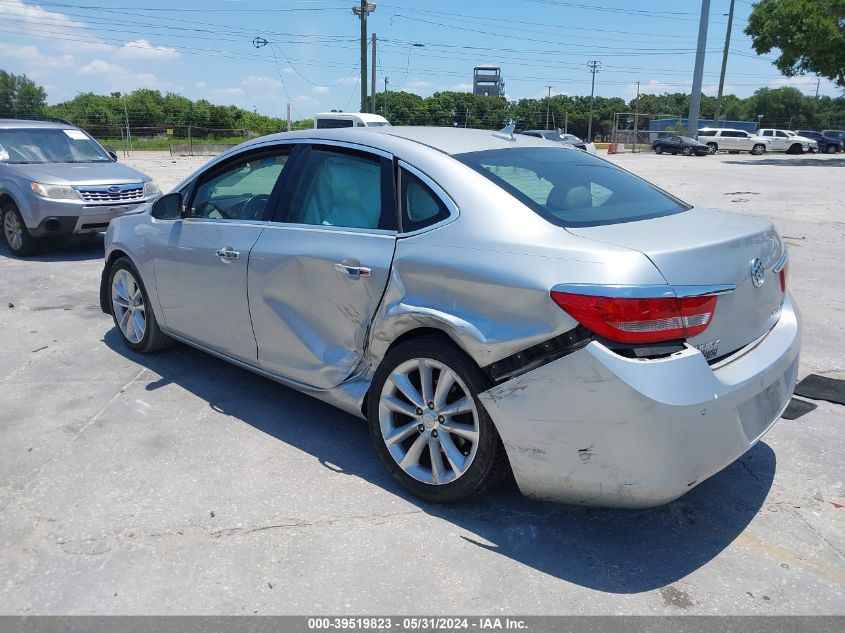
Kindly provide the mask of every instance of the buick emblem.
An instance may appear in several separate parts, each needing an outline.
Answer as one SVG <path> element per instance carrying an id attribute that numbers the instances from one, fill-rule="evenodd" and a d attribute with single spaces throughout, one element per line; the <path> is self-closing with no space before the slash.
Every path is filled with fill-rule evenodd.
<path id="1" fill-rule="evenodd" d="M 108 188 L 108 192 L 112 193 L 116 193 L 120 192 L 121 188 L 118 186 L 109 186 Z"/>
<path id="2" fill-rule="evenodd" d="M 751 278 L 755 287 L 761 287 L 765 280 L 763 264 L 759 258 L 754 258 L 751 262 Z"/>

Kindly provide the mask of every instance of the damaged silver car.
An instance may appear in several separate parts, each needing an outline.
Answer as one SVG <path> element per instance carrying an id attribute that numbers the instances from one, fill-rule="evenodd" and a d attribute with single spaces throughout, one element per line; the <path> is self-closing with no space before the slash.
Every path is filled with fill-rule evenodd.
<path id="1" fill-rule="evenodd" d="M 787 290 L 787 250 L 769 220 L 696 208 L 604 160 L 540 139 L 503 132 L 445 128 L 390 127 L 374 129 L 309 130 L 254 139 L 215 159 L 140 214 L 118 218 L 109 225 L 100 300 L 129 348 L 148 353 L 176 339 L 368 419 L 376 451 L 396 481 L 415 495 L 438 502 L 458 501 L 479 493 L 512 472 L 522 492 L 533 498 L 607 506 L 646 507 L 670 502 L 737 459 L 766 433 L 790 401 L 798 367 L 801 318 Z"/>

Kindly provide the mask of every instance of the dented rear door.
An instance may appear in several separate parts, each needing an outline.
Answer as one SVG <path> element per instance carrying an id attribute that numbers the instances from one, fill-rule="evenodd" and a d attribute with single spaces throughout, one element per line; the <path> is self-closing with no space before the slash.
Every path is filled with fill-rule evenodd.
<path id="1" fill-rule="evenodd" d="M 363 357 L 368 329 L 387 285 L 396 242 L 396 223 L 392 163 L 389 157 L 348 147 L 314 146 L 297 163 L 298 171 L 289 182 L 276 218 L 263 232 L 250 253 L 248 285 L 250 312 L 258 349 L 258 363 L 264 369 L 322 390 L 336 386 L 352 373 Z"/>

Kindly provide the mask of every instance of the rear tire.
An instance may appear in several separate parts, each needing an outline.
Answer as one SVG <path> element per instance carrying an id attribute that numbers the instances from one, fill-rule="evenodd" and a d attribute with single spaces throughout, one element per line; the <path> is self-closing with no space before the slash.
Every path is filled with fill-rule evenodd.
<path id="1" fill-rule="evenodd" d="M 707 145 L 709 149 L 709 153 L 712 154 L 716 154 L 718 150 L 718 146 L 716 143 L 710 142 L 712 143 L 707 143 Z"/>
<path id="2" fill-rule="evenodd" d="M 755 144 L 752 148 L 750 153 L 755 156 L 764 154 L 766 152 L 766 148 L 765 145 L 761 144 Z"/>
<path id="3" fill-rule="evenodd" d="M 490 386 L 490 381 L 468 356 L 452 345 L 437 337 L 425 336 L 401 343 L 388 352 L 376 372 L 368 394 L 367 414 L 371 438 L 377 453 L 391 475 L 403 488 L 422 499 L 439 503 L 463 501 L 484 491 L 502 480 L 510 471 L 504 448 L 493 423 L 477 396 Z"/>
<path id="4" fill-rule="evenodd" d="M 125 345 L 134 351 L 146 354 L 166 347 L 172 343 L 171 339 L 161 332 L 150 304 L 149 298 L 140 275 L 132 262 L 126 257 L 121 257 L 114 262 L 110 270 L 108 287 L 110 311 L 116 326 Z"/>
<path id="5" fill-rule="evenodd" d="M 3 239 L 6 245 L 13 254 L 18 257 L 25 257 L 31 255 L 36 249 L 38 243 L 36 238 L 32 237 L 27 228 L 21 214 L 14 203 L 8 202 L 2 206 L 0 213 L 0 223 L 2 226 Z"/>
<path id="6" fill-rule="evenodd" d="M 830 144 L 832 145 L 827 145 L 825 151 L 830 154 L 836 153 L 837 149 L 834 145 Z"/>

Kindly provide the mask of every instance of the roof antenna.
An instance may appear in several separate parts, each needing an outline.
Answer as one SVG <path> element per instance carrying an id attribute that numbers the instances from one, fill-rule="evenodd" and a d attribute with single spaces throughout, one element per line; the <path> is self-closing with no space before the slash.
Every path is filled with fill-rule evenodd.
<path id="1" fill-rule="evenodd" d="M 514 141 L 516 140 L 513 133 L 514 132 L 515 124 L 512 119 L 505 127 L 498 131 L 493 133 L 493 137 L 499 138 L 510 141 Z"/>

